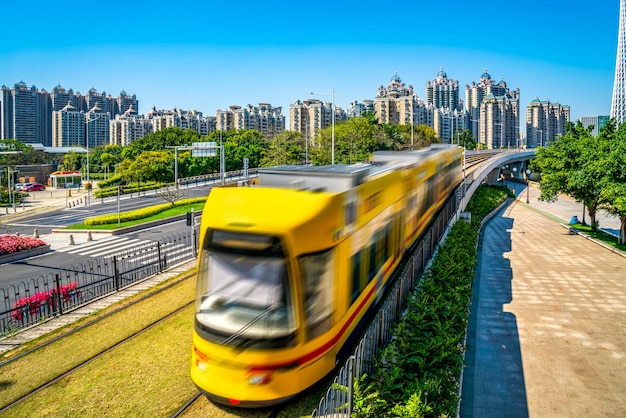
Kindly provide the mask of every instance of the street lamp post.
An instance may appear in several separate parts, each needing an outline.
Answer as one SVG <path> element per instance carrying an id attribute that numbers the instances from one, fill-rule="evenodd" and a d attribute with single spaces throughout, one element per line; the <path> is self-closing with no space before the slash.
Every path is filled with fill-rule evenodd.
<path id="1" fill-rule="evenodd" d="M 415 149 L 414 148 L 414 97 L 412 97 L 411 104 L 411 150 Z"/>
<path id="2" fill-rule="evenodd" d="M 532 172 L 532 170 L 528 168 L 528 169 L 525 170 L 526 176 L 526 186 L 527 190 L 526 197 L 526 203 L 529 204 L 529 179 L 530 175 Z"/>
<path id="3" fill-rule="evenodd" d="M 335 108 L 334 97 L 335 99 L 334 90 L 334 86 L 332 86 L 331 94 L 317 93 L 312 92 L 308 93 L 311 95 L 328 96 L 332 96 L 331 109 L 331 149 L 332 147 L 331 154 L 331 162 L 334 166 L 335 156 L 335 129 L 334 131 L 335 125 Z"/>

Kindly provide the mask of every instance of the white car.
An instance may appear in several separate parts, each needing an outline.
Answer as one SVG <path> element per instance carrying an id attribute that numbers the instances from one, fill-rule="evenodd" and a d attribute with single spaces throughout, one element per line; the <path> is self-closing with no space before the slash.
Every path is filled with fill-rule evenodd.
<path id="1" fill-rule="evenodd" d="M 14 186 L 16 191 L 22 191 L 22 190 L 25 186 L 29 186 L 33 184 L 33 183 L 28 182 L 30 183 L 16 183 Z"/>

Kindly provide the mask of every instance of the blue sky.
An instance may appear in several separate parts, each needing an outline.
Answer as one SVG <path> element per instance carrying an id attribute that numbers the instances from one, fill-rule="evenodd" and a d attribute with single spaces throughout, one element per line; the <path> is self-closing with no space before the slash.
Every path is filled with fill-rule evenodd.
<path id="1" fill-rule="evenodd" d="M 374 99 L 379 85 L 387 85 L 395 71 L 423 100 L 425 85 L 443 66 L 449 78 L 459 80 L 463 100 L 466 84 L 477 81 L 485 68 L 496 81 L 503 77 L 510 89 L 521 89 L 521 123 L 524 127 L 526 105 L 534 98 L 570 105 L 572 118 L 610 113 L 619 20 L 619 0 L 575 1 L 556 0 L 466 1 L 429 2 L 414 0 L 409 2 L 375 3 L 273 1 L 201 2 L 139 1 L 129 2 L 23 1 L 2 5 L 2 42 L 0 46 L 0 85 L 11 86 L 20 81 L 49 91 L 58 84 L 84 94 L 91 88 L 116 96 L 123 90 L 138 97 L 142 114 L 152 109 L 196 109 L 209 116 L 230 106 L 264 103 L 282 107 L 287 118 L 289 105 L 297 100 L 311 98 L 307 92 L 330 93 L 334 86 L 336 104 L 347 109 L 349 101 Z"/>

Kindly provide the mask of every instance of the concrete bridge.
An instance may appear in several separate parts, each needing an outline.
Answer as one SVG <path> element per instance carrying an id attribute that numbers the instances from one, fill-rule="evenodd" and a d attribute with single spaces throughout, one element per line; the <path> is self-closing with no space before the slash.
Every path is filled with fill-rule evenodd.
<path id="1" fill-rule="evenodd" d="M 478 187 L 483 183 L 490 184 L 497 184 L 501 181 L 505 182 L 508 180 L 520 182 L 524 182 L 534 174 L 528 172 L 530 160 L 535 157 L 535 150 L 518 150 L 497 152 L 491 151 L 467 151 L 466 158 L 484 154 L 488 154 L 492 155 L 489 159 L 480 164 L 478 168 L 474 170 L 467 176 L 459 194 L 459 211 L 465 211 L 468 203 Z"/>

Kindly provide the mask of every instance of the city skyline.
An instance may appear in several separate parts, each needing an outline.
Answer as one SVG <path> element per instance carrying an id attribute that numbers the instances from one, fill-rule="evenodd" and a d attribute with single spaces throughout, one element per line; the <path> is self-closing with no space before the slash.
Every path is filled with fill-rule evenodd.
<path id="1" fill-rule="evenodd" d="M 610 113 L 619 17 L 619 0 L 594 5 L 595 19 L 589 19 L 582 2 L 541 2 L 532 0 L 519 5 L 504 3 L 496 8 L 483 9 L 484 3 L 451 1 L 429 13 L 423 4 L 406 4 L 384 11 L 333 3 L 321 4 L 319 10 L 299 9 L 299 5 L 286 3 L 281 7 L 245 2 L 239 7 L 242 13 L 231 13 L 225 5 L 199 5 L 184 9 L 159 8 L 159 2 L 132 4 L 122 11 L 115 8 L 98 9 L 96 19 L 88 9 L 68 10 L 59 16 L 56 5 L 35 1 L 7 5 L 7 17 L 30 10 L 28 32 L 0 46 L 0 83 L 9 87 L 21 81 L 49 91 L 58 84 L 85 95 L 91 87 L 115 97 L 123 90 L 139 98 L 139 113 L 146 114 L 153 106 L 159 109 L 194 109 L 211 116 L 234 105 L 269 103 L 287 115 L 290 103 L 311 98 L 329 101 L 332 87 L 337 105 L 347 110 L 349 102 L 373 99 L 378 86 L 387 84 L 395 72 L 424 100 L 426 83 L 433 80 L 442 66 L 451 79 L 458 80 L 462 100 L 466 85 L 478 80 L 486 68 L 495 80 L 503 78 L 511 89 L 520 88 L 522 109 L 536 97 L 571 106 L 571 119 Z M 48 35 L 56 19 L 71 22 L 76 31 L 72 34 Z M 5 33 L 19 33 L 21 19 L 7 19 Z M 454 23 L 441 27 L 440 13 Z M 308 92 L 323 93 L 311 97 Z"/>

